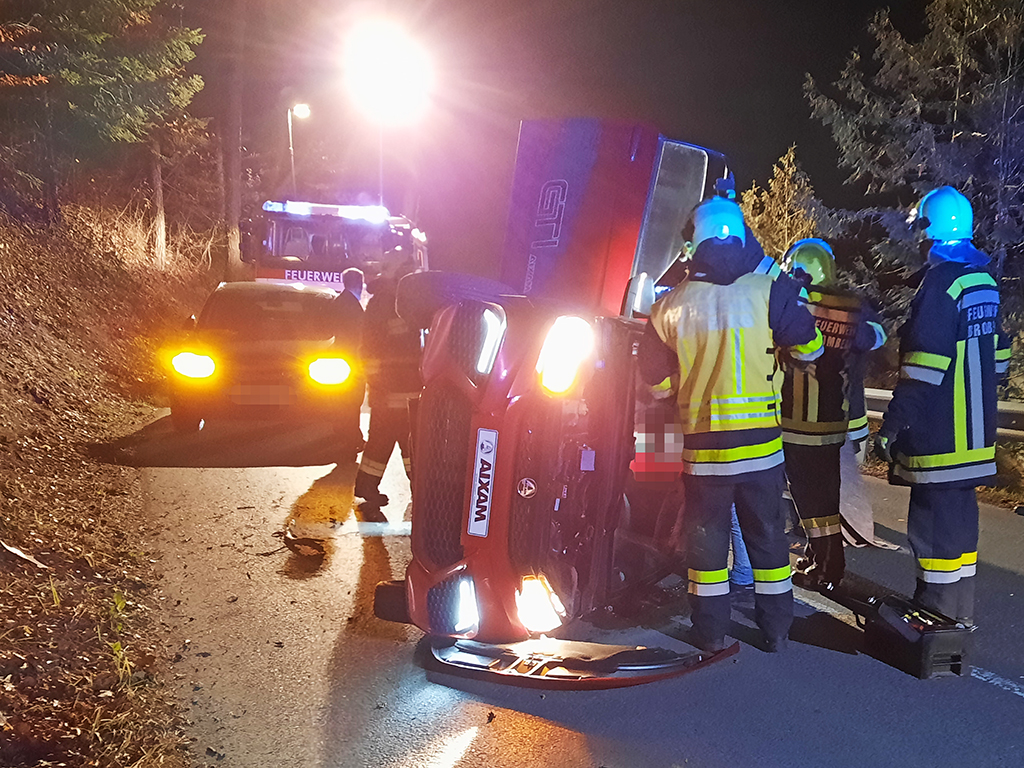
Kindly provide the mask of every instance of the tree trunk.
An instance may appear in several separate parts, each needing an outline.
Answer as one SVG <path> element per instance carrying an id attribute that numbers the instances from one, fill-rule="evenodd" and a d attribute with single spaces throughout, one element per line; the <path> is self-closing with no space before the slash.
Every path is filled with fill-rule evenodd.
<path id="1" fill-rule="evenodd" d="M 241 148 L 242 104 L 247 10 L 247 0 L 234 0 L 231 5 L 233 26 L 231 45 L 232 50 L 228 88 L 227 116 L 222 144 L 224 156 L 227 248 L 226 280 L 233 281 L 245 279 L 246 275 L 245 265 L 241 262 L 240 241 L 241 197 Z"/>
<path id="2" fill-rule="evenodd" d="M 164 271 L 167 267 L 167 249 L 166 224 L 162 178 L 162 161 L 159 138 L 154 136 L 151 141 L 151 149 L 154 220 L 154 261 L 158 270 Z"/>
<path id="3" fill-rule="evenodd" d="M 45 92 L 44 102 L 46 125 L 46 149 L 47 167 L 44 171 L 44 214 L 47 224 L 51 226 L 58 224 L 61 218 L 59 198 L 57 157 L 52 117 L 52 108 L 49 93 Z"/>

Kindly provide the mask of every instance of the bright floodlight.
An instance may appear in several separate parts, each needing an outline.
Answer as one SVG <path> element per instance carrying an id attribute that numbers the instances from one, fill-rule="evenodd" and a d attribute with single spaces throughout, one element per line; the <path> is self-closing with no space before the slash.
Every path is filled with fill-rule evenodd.
<path id="1" fill-rule="evenodd" d="M 311 113 L 309 105 L 304 103 L 300 103 L 293 106 L 291 111 L 294 116 L 301 119 L 304 119 L 309 117 Z"/>
<path id="2" fill-rule="evenodd" d="M 432 66 L 426 51 L 402 29 L 388 20 L 365 21 L 351 31 L 345 43 L 345 78 L 346 86 L 357 108 L 377 123 L 391 126 L 417 121 L 428 106 L 434 79 Z"/>

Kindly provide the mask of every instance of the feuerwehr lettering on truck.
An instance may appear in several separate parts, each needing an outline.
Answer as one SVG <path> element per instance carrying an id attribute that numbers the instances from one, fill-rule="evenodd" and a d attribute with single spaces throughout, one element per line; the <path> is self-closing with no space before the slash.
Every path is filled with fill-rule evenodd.
<path id="1" fill-rule="evenodd" d="M 478 434 L 473 477 L 473 488 L 471 500 L 468 529 L 469 536 L 487 537 L 492 503 L 492 489 L 498 434 L 496 430 L 480 428 Z"/>

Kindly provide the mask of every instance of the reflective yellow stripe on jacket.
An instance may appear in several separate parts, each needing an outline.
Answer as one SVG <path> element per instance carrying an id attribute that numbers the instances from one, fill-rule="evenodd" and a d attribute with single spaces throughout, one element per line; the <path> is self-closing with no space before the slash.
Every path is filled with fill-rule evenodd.
<path id="1" fill-rule="evenodd" d="M 681 427 L 684 435 L 716 435 L 715 447 L 704 449 L 692 443 L 684 453 L 684 472 L 701 475 L 735 475 L 769 468 L 782 462 L 779 422 L 779 381 L 773 353 L 774 346 L 768 322 L 768 305 L 772 279 L 764 274 L 746 274 L 727 286 L 698 281 L 686 282 L 654 304 L 650 320 L 662 339 L 676 348 L 681 371 L 677 400 Z"/>

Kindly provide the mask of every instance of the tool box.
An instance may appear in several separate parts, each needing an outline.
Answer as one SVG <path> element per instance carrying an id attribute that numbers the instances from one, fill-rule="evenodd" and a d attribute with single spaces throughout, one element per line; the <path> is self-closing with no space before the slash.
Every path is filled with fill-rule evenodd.
<path id="1" fill-rule="evenodd" d="M 905 598 L 898 596 L 888 596 L 878 600 L 875 613 L 865 616 L 864 639 L 865 652 L 873 657 L 920 679 L 927 679 L 935 677 L 970 675 L 970 668 L 967 660 L 972 629 L 948 617 L 919 608 Z"/>
<path id="2" fill-rule="evenodd" d="M 864 653 L 920 679 L 948 676 L 970 676 L 968 656 L 973 629 L 953 619 L 917 606 L 909 599 L 856 574 L 847 573 L 838 586 L 808 583 L 795 574 L 794 584 L 811 590 L 851 610 L 859 619 L 858 623 L 864 630 Z"/>

